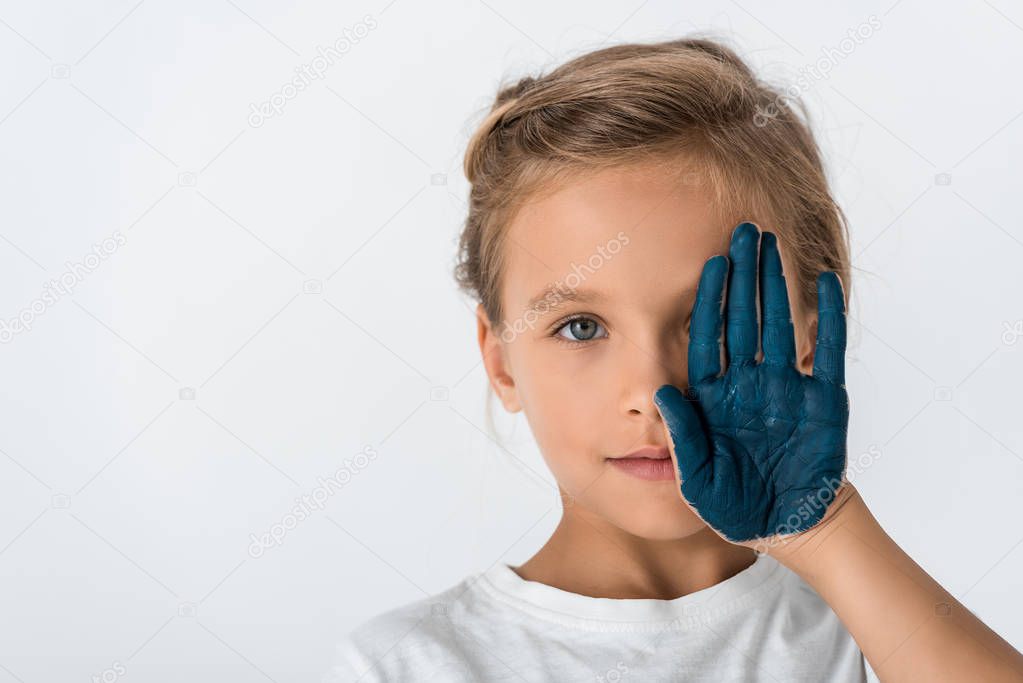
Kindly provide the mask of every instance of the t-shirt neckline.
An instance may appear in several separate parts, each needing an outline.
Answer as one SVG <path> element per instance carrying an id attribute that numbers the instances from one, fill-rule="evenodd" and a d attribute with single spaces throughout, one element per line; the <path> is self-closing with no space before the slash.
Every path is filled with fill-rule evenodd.
<path id="1" fill-rule="evenodd" d="M 733 576 L 706 588 L 671 600 L 598 598 L 570 592 L 542 583 L 523 579 L 508 564 L 501 562 L 494 564 L 483 573 L 481 584 L 495 598 L 538 616 L 569 625 L 583 625 L 594 622 L 612 622 L 620 624 L 651 624 L 669 622 L 688 624 L 732 611 L 748 604 L 776 584 L 782 573 L 776 560 L 768 555 L 757 555 L 753 563 Z"/>

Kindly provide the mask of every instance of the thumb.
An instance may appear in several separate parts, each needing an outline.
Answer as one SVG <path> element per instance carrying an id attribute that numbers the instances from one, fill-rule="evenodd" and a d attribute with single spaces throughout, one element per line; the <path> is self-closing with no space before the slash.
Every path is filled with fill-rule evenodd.
<path id="1" fill-rule="evenodd" d="M 665 384 L 655 392 L 654 399 L 670 437 L 683 489 L 694 491 L 707 490 L 711 478 L 710 453 L 706 436 L 702 428 L 696 409 L 689 398 L 673 385 Z"/>

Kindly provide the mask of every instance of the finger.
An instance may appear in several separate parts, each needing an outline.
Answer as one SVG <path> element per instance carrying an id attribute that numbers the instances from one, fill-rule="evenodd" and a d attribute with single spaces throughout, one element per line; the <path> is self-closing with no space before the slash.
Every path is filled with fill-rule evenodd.
<path id="1" fill-rule="evenodd" d="M 760 255 L 760 291 L 763 322 L 761 343 L 764 356 L 763 362 L 774 365 L 795 366 L 795 350 L 794 329 L 791 316 L 786 283 L 776 237 L 773 232 L 765 231 L 762 235 Z"/>
<path id="2" fill-rule="evenodd" d="M 841 282 L 837 274 L 831 270 L 820 274 L 817 279 L 818 313 L 818 323 L 813 373 L 813 377 L 832 383 L 844 386 L 845 380 L 846 321 L 844 300 Z"/>
<path id="3" fill-rule="evenodd" d="M 729 367 L 733 364 L 739 366 L 754 363 L 758 344 L 758 332 L 756 302 L 756 283 L 757 255 L 759 232 L 753 223 L 743 222 L 733 232 L 729 253 L 731 265 L 728 277 L 726 332 L 726 345 Z"/>
<path id="4" fill-rule="evenodd" d="M 688 380 L 690 386 L 694 386 L 705 380 L 715 378 L 720 373 L 721 359 L 720 339 L 722 328 L 722 315 L 721 308 L 728 265 L 727 258 L 722 255 L 716 255 L 706 261 L 700 279 L 690 321 L 688 353 Z"/>
<path id="5" fill-rule="evenodd" d="M 689 399 L 675 386 L 667 384 L 660 387 L 655 393 L 655 401 L 670 435 L 683 490 L 693 492 L 704 491 L 711 481 L 710 452 L 707 440 L 695 408 Z"/>

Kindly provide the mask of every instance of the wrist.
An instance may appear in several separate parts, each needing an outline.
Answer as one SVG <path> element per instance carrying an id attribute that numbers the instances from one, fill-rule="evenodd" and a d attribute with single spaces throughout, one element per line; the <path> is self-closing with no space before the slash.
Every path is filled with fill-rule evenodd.
<path id="1" fill-rule="evenodd" d="M 819 522 L 809 529 L 794 535 L 778 537 L 767 544 L 765 552 L 773 557 L 780 563 L 799 573 L 806 570 L 812 564 L 814 555 L 826 541 L 828 537 L 853 517 L 866 505 L 851 482 L 844 480 L 842 484 L 836 491 L 833 499 Z"/>

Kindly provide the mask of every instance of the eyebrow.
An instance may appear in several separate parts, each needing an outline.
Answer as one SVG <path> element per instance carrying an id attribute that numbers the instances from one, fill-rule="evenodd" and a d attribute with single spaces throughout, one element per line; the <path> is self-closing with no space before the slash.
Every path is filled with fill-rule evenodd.
<path id="1" fill-rule="evenodd" d="M 578 289 L 572 289 L 560 283 L 551 283 L 530 299 L 525 310 L 532 310 L 549 298 L 554 299 L 549 304 L 546 311 L 538 311 L 539 317 L 543 317 L 550 313 L 561 309 L 567 303 L 572 302 L 588 304 L 606 302 L 612 298 L 600 290 Z M 695 284 L 681 290 L 675 295 L 679 298 L 695 298 L 699 286 Z"/>
<path id="2" fill-rule="evenodd" d="M 609 297 L 603 292 L 596 290 L 576 289 L 570 288 L 558 283 L 551 283 L 528 301 L 526 310 L 533 310 L 542 303 L 548 302 L 546 311 L 541 312 L 541 315 L 560 309 L 564 303 L 570 302 L 585 303 L 596 303 L 606 301 Z"/>

